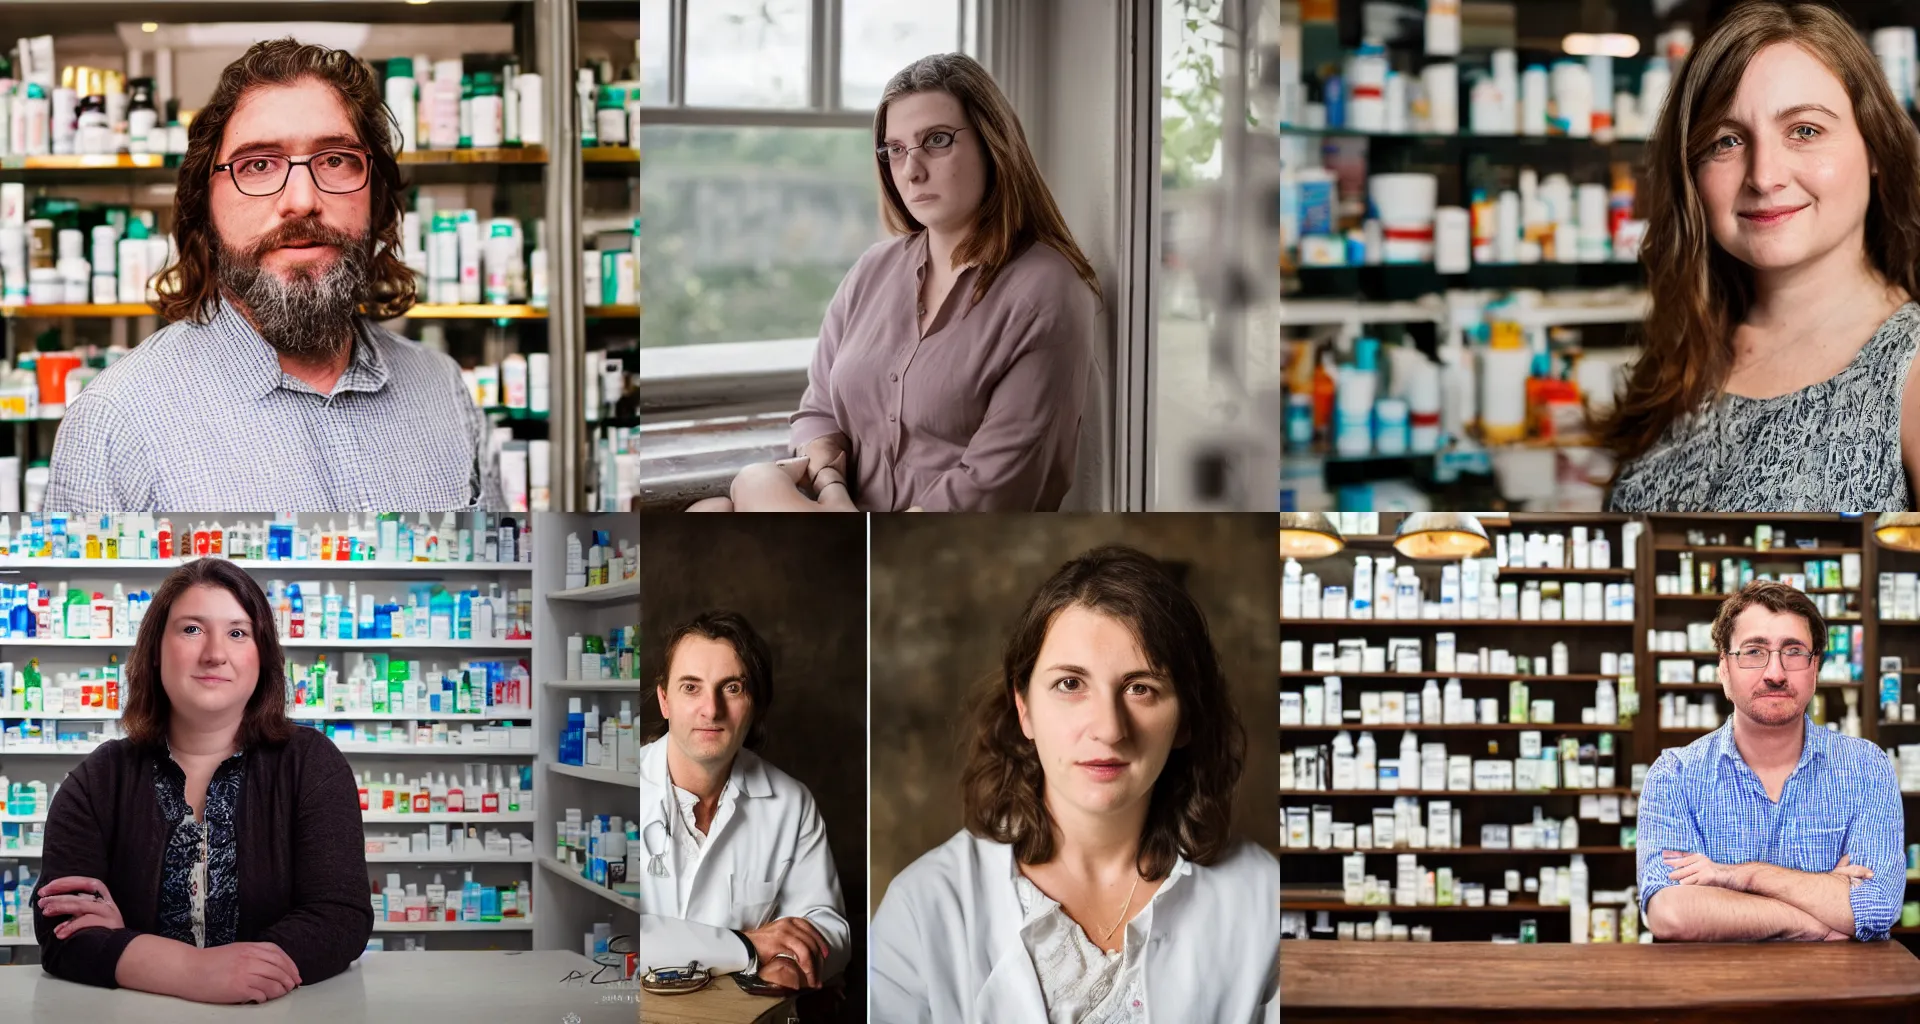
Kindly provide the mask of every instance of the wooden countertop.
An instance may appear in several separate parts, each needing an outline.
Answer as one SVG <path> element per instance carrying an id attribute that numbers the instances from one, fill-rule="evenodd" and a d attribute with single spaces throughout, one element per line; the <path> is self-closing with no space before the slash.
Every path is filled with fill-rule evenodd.
<path id="1" fill-rule="evenodd" d="M 1287 1021 L 1330 1020 L 1498 1022 L 1643 1019 L 1665 1021 L 1745 1022 L 1780 1018 L 1838 1022 L 1920 1021 L 1920 960 L 1898 942 L 1691 944 L 1531 944 L 1287 941 L 1280 954 L 1282 1018 Z"/>
<path id="2" fill-rule="evenodd" d="M 715 979 L 703 989 L 690 994 L 666 996 L 640 992 L 640 1024 L 786 1024 L 794 1011 L 796 1000 L 747 995 L 730 977 L 724 976 Z"/>

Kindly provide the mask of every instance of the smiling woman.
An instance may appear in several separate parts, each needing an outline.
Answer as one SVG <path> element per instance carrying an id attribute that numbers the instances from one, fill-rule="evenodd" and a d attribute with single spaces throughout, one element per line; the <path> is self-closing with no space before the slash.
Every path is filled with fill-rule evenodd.
<path id="1" fill-rule="evenodd" d="M 270 605 L 251 575 L 224 558 L 204 558 L 171 572 L 155 594 L 128 661 L 123 725 L 127 738 L 105 742 L 67 777 L 49 807 L 35 927 L 48 973 L 91 985 L 132 988 L 210 1003 L 264 1002 L 341 973 L 361 953 L 373 929 L 356 783 L 340 750 L 316 730 L 294 727 L 286 718 L 284 664 Z"/>
<path id="2" fill-rule="evenodd" d="M 1817 511 L 1846 508 L 1911 509 L 1920 472 L 1920 393 L 1910 375 L 1920 331 L 1920 171 L 1920 137 L 1855 28 L 1828 5 L 1754 2 L 1735 7 L 1687 59 L 1660 117 L 1649 153 L 1646 260 L 1651 306 L 1643 324 L 1643 353 L 1600 433 L 1619 459 L 1609 506 L 1616 511 Z"/>

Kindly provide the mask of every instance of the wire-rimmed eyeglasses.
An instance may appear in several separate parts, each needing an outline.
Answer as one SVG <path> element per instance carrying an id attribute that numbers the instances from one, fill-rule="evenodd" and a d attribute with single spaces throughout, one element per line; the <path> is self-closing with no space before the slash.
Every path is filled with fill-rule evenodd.
<path id="1" fill-rule="evenodd" d="M 1764 669 L 1777 653 L 1782 667 L 1786 671 L 1802 671 L 1812 666 L 1815 660 L 1814 652 L 1804 647 L 1794 646 L 1776 649 L 1757 645 L 1751 645 L 1725 653 L 1738 667 L 1749 670 Z"/>
<path id="2" fill-rule="evenodd" d="M 364 188 L 368 182 L 369 161 L 366 153 L 351 149 L 327 149 L 303 159 L 269 153 L 249 155 L 211 168 L 215 172 L 227 172 L 238 190 L 244 195 L 258 197 L 275 195 L 284 189 L 294 166 L 306 166 L 317 189 L 332 194 L 348 194 Z"/>
<path id="3" fill-rule="evenodd" d="M 875 149 L 877 158 L 884 162 L 897 165 L 903 162 L 909 153 L 921 149 L 926 150 L 926 158 L 938 158 L 949 154 L 959 132 L 972 129 L 964 127 L 955 129 L 939 129 L 928 133 L 920 145 L 911 147 L 896 143 L 883 144 Z"/>

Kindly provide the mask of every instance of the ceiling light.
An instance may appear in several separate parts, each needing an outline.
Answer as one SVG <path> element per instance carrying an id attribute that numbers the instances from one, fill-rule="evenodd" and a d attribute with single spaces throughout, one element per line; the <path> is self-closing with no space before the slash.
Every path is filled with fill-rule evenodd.
<path id="1" fill-rule="evenodd" d="M 1395 550 L 1411 558 L 1455 560 L 1480 555 L 1491 547 L 1486 530 L 1472 514 L 1456 512 L 1422 512 L 1408 515 L 1401 523 L 1393 543 Z"/>
<path id="2" fill-rule="evenodd" d="M 1314 559 L 1326 557 L 1336 553 L 1344 547 L 1344 538 L 1324 513 L 1280 513 L 1280 551 L 1283 558 Z"/>

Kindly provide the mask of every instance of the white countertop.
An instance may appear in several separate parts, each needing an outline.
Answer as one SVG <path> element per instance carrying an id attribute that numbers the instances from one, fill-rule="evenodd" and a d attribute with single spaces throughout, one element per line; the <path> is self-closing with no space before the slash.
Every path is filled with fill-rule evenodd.
<path id="1" fill-rule="evenodd" d="M 526 951 L 394 951 L 369 953 L 340 975 L 264 1004 L 208 1005 L 131 990 L 97 988 L 56 979 L 37 965 L 0 967 L 0 1018 L 22 1024 L 70 1024 L 77 1021 L 137 1020 L 141 1024 L 201 1024 L 206 1021 L 297 1022 L 304 1024 L 421 1024 L 454 1020 L 463 1024 L 603 1024 L 630 1024 L 638 1019 L 638 983 L 589 984 L 597 966 L 579 953 L 560 950 Z M 600 977 L 618 977 L 610 967 Z M 562 981 L 577 970 L 582 977 Z"/>

